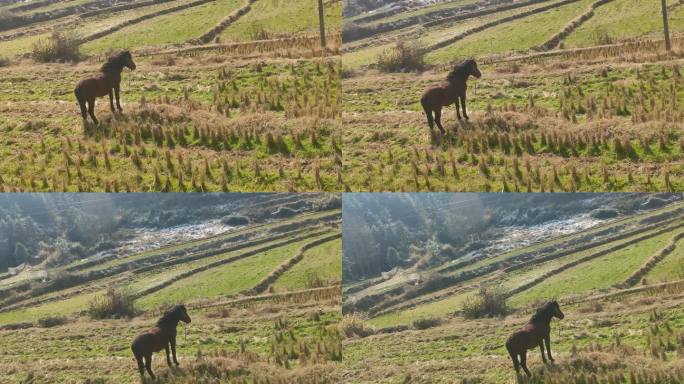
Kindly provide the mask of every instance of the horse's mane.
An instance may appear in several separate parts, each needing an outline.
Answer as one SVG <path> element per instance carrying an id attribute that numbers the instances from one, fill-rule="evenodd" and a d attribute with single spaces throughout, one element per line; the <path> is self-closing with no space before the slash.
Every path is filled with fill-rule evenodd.
<path id="1" fill-rule="evenodd" d="M 458 78 L 465 78 L 468 73 L 469 67 L 472 62 L 474 62 L 474 59 L 467 59 L 455 66 L 453 70 L 448 73 L 447 78 L 448 81 L 452 81 Z"/>
<path id="2" fill-rule="evenodd" d="M 124 64 L 124 59 L 130 55 L 130 51 L 122 51 L 114 55 L 109 56 L 106 61 L 102 66 L 100 71 L 106 74 L 119 71 L 123 68 Z"/>
<path id="3" fill-rule="evenodd" d="M 553 305 L 558 303 L 554 300 L 551 300 L 546 303 L 542 306 L 537 309 L 535 314 L 531 317 L 530 322 L 534 322 L 538 320 L 544 319 L 544 320 L 551 317 L 551 313 Z"/>
<path id="4" fill-rule="evenodd" d="M 179 319 L 178 316 L 178 312 L 181 308 L 181 305 L 176 305 L 167 310 L 157 322 L 156 325 L 159 326 L 175 325 Z"/>

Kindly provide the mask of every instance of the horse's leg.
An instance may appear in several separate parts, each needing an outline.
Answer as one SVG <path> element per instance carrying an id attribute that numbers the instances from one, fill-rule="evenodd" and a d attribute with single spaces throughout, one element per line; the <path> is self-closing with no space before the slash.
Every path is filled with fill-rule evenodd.
<path id="1" fill-rule="evenodd" d="M 464 90 L 461 96 L 460 94 L 460 97 L 462 108 L 463 115 L 466 120 L 469 120 L 469 117 L 466 110 L 466 93 Z"/>
<path id="2" fill-rule="evenodd" d="M 425 99 L 421 99 L 421 104 L 423 108 L 426 115 L 429 127 L 431 131 L 434 129 L 434 122 L 432 114 L 432 111 L 429 105 Z"/>
<path id="3" fill-rule="evenodd" d="M 122 108 L 120 104 L 120 86 L 118 83 L 116 86 L 115 84 L 114 90 L 116 98 L 116 104 L 119 111 L 120 112 L 122 112 Z"/>
<path id="4" fill-rule="evenodd" d="M 152 354 L 149 354 L 145 356 L 145 366 L 147 371 L 150 375 L 152 379 L 155 379 L 155 376 L 151 369 L 152 359 Z"/>
<path id="5" fill-rule="evenodd" d="M 114 90 L 112 89 L 109 90 L 109 94 L 110 108 L 113 113 L 115 112 L 115 110 L 113 101 L 114 99 Z"/>
<path id="6" fill-rule="evenodd" d="M 143 376 L 144 376 L 145 368 L 143 361 L 143 357 L 141 355 L 137 355 L 136 353 L 135 357 L 138 367 L 140 375 Z"/>
<path id="7" fill-rule="evenodd" d="M 170 358 L 169 344 L 166 344 L 165 347 L 165 349 L 167 361 L 168 366 L 171 367 L 172 365 Z"/>
<path id="8" fill-rule="evenodd" d="M 434 110 L 435 115 L 434 119 L 437 126 L 442 134 L 446 133 L 441 123 L 441 107 L 439 107 Z"/>
<path id="9" fill-rule="evenodd" d="M 173 358 L 173 360 L 177 367 L 178 365 L 179 367 L 179 363 L 177 359 L 176 352 L 176 340 L 174 336 L 170 341 Z"/>
<path id="10" fill-rule="evenodd" d="M 517 354 L 509 350 L 509 354 L 513 362 L 514 368 L 517 374 L 519 374 L 520 368 L 520 364 L 518 360 Z"/>
<path id="11" fill-rule="evenodd" d="M 457 97 L 455 103 L 457 118 L 459 120 L 463 119 L 462 118 L 460 112 L 459 101 L 459 97 Z"/>
<path id="12" fill-rule="evenodd" d="M 547 350 L 547 354 L 550 361 L 553 362 L 554 362 L 554 360 L 551 354 L 550 339 L 550 334 L 545 336 L 545 341 Z"/>
<path id="13" fill-rule="evenodd" d="M 544 339 L 541 339 L 539 345 L 540 350 L 541 354 L 541 357 L 544 364 L 546 364 L 546 358 L 544 352 Z"/>
<path id="14" fill-rule="evenodd" d="M 520 363 L 527 376 L 531 376 L 531 374 L 527 367 L 526 362 L 526 357 L 527 351 L 525 351 L 520 354 Z"/>
<path id="15" fill-rule="evenodd" d="M 96 117 L 94 112 L 95 102 L 95 98 L 93 97 L 88 100 L 88 111 L 95 124 L 97 124 L 99 123 Z"/>
<path id="16" fill-rule="evenodd" d="M 87 120 L 87 113 L 86 102 L 84 99 L 78 98 L 78 102 L 80 107 L 81 113 L 83 120 Z"/>

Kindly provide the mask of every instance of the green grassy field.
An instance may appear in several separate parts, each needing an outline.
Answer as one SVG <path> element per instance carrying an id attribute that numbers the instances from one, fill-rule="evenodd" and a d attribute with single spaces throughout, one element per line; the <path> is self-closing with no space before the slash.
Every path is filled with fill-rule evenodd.
<path id="1" fill-rule="evenodd" d="M 318 13 L 312 11 L 316 10 L 317 4 L 315 0 L 286 1 L 282 0 L 260 0 L 252 5 L 252 10 L 244 17 L 227 27 L 220 36 L 224 41 L 242 41 L 278 37 L 289 34 L 310 33 L 316 33 L 319 27 L 318 20 Z M 342 2 L 338 1 L 326 2 L 324 11 L 326 23 L 326 29 L 331 33 L 338 31 L 342 21 Z"/>
<path id="2" fill-rule="evenodd" d="M 566 47 L 589 46 L 605 42 L 606 37 L 613 40 L 620 40 L 638 37 L 644 37 L 659 38 L 662 30 L 662 16 L 658 7 L 653 7 L 653 2 L 642 0 L 615 0 L 595 10 L 595 16 L 588 21 L 571 34 L 566 40 Z M 679 5 L 670 14 L 671 21 L 670 25 L 673 31 L 680 32 L 684 29 L 684 24 L 682 20 L 684 9 Z M 668 0 L 668 5 L 673 6 L 678 1 Z"/>
<path id="3" fill-rule="evenodd" d="M 359 310 L 356 316 L 343 320 L 343 328 L 352 334 L 343 341 L 345 356 L 342 369 L 347 378 L 358 383 L 442 383 L 465 382 L 511 383 L 515 380 L 512 363 L 504 347 L 508 335 L 523 326 L 537 307 L 550 298 L 558 300 L 566 318 L 552 321 L 551 343 L 556 361 L 553 365 L 543 366 L 536 347 L 528 353 L 528 365 L 534 374 L 532 382 L 567 383 L 578 377 L 592 377 L 601 382 L 629 383 L 630 375 L 655 378 L 669 376 L 680 381 L 678 344 L 684 319 L 684 310 L 680 298 L 684 286 L 681 282 L 681 239 L 676 243 L 673 251 L 645 272 L 645 280 L 628 289 L 617 287 L 681 233 L 681 219 L 665 225 L 660 214 L 682 206 L 677 204 L 644 213 L 625 216 L 616 221 L 607 221 L 582 232 L 550 239 L 484 260 L 480 267 L 505 260 L 505 265 L 483 275 L 448 286 L 427 283 L 428 275 L 441 268 L 433 268 L 417 283 L 404 283 L 406 292 L 425 287 L 419 295 L 403 296 L 401 292 L 376 299 L 367 311 Z M 541 276 L 543 280 L 507 298 L 508 314 L 477 319 L 466 318 L 463 310 L 466 302 L 477 297 L 480 288 L 485 287 L 505 295 Z M 572 243 L 594 247 L 541 262 L 534 258 L 569 250 Z M 351 295 L 356 299 L 383 292 L 382 282 Z M 522 261 L 515 261 L 515 256 L 549 246 L 553 250 Z M 568 264 L 613 247 L 613 251 L 574 265 Z M 627 236 L 633 229 L 645 227 L 641 220 L 649 220 L 654 228 Z M 458 277 L 460 271 L 477 270 L 471 266 L 448 272 Z M 603 244 L 597 242 L 615 236 L 625 237 Z M 367 334 L 361 337 L 359 321 L 365 325 Z M 550 272 L 566 265 L 570 267 L 555 273 Z M 630 245 L 621 245 L 636 239 L 642 240 Z M 516 269 L 505 269 L 519 264 L 526 266 Z M 385 300 L 391 300 L 392 306 L 383 306 Z M 374 311 L 380 307 L 384 310 L 376 316 Z M 353 301 L 348 311 L 355 308 Z"/>
<path id="4" fill-rule="evenodd" d="M 143 308 L 153 308 L 168 303 L 185 301 L 189 298 L 216 298 L 220 296 L 234 295 L 252 287 L 271 272 L 275 268 L 286 260 L 294 256 L 300 247 L 317 238 L 312 238 L 264 252 L 248 258 L 240 260 L 199 273 L 145 297 L 139 302 Z"/>
<path id="5" fill-rule="evenodd" d="M 639 223 L 681 207 L 680 203 L 658 209 L 625 217 L 615 221 L 608 221 L 578 233 L 547 239 L 535 244 L 506 252 L 447 272 L 444 268 L 450 265 L 439 266 L 423 271 L 406 270 L 400 273 L 421 275 L 420 281 L 425 281 L 436 275 L 447 276 L 458 279 L 464 273 L 476 273 L 476 277 L 440 286 L 403 300 L 401 295 L 394 297 L 387 293 L 391 289 L 404 287 L 410 290 L 410 280 L 397 278 L 374 284 L 351 295 L 350 299 L 359 300 L 366 296 L 386 294 L 385 300 L 392 299 L 392 306 L 382 306 L 382 300 L 377 302 L 377 308 L 382 309 L 380 313 L 369 318 L 367 322 L 379 328 L 400 325 L 411 325 L 415 320 L 432 317 L 443 318 L 459 315 L 466 299 L 475 296 L 481 286 L 495 288 L 503 293 L 513 292 L 508 301 L 511 308 L 523 308 L 545 299 L 590 295 L 614 290 L 649 259 L 666 246 L 681 230 L 682 220 L 675 220 L 669 224 L 662 222 L 647 230 L 641 230 L 644 225 Z M 675 247 L 674 251 L 647 271 L 646 280 L 651 283 L 678 279 L 681 249 Z M 561 256 L 554 256 L 556 252 L 570 250 L 587 242 L 595 245 Z M 548 248 L 546 252 L 519 261 L 515 257 Z M 535 284 L 521 291 L 516 290 L 531 282 Z M 546 261 L 533 261 L 542 257 L 552 257 Z M 495 263 L 501 263 L 493 268 L 489 268 Z M 512 266 L 521 266 L 509 271 Z M 598 253 L 613 250 L 605 254 Z M 542 276 L 542 281 L 535 281 Z"/>
<path id="6" fill-rule="evenodd" d="M 594 377 L 599 380 L 622 375 L 628 383 L 630 373 L 653 379 L 659 375 L 672 375 L 679 378 L 677 351 L 658 347 L 660 342 L 676 345 L 684 319 L 684 310 L 674 295 L 643 296 L 625 297 L 621 303 L 600 302 L 594 311 L 588 312 L 580 306 L 561 306 L 567 318 L 552 323 L 551 342 L 555 364 L 544 367 L 537 348 L 529 351 L 527 363 L 534 376 L 546 383 L 567 383 L 578 377 Z M 497 383 L 508 383 L 516 381 L 513 366 L 504 347 L 505 339 L 528 320 L 530 314 L 520 313 L 501 319 L 465 320 L 458 318 L 447 321 L 440 326 L 420 331 L 408 331 L 344 340 L 343 347 L 345 353 L 343 371 L 355 383 L 401 383 L 407 381 L 422 383 L 448 383 L 466 381 Z M 661 307 L 655 313 L 653 307 Z"/>
<path id="7" fill-rule="evenodd" d="M 555 33 L 563 28 L 567 22 L 582 14 L 593 1 L 589 0 L 583 0 L 544 12 L 500 25 L 468 37 L 457 43 L 430 53 L 426 56 L 426 60 L 431 63 L 449 63 L 458 58 L 475 57 L 506 52 L 514 52 L 520 50 L 525 50 L 543 43 Z"/>
<path id="8" fill-rule="evenodd" d="M 343 123 L 345 184 L 353 191 L 644 191 L 683 190 L 682 130 L 679 107 L 682 101 L 678 54 L 683 50 L 678 33 L 684 28 L 681 3 L 668 1 L 675 54 L 665 55 L 658 31 L 662 20 L 658 7 L 649 7 L 638 0 L 617 0 L 598 5 L 592 14 L 587 13 L 594 1 L 580 0 L 527 16 L 527 12 L 553 3 L 548 2 L 456 21 L 421 20 L 377 32 L 371 30 L 353 35 L 354 28 L 368 28 L 410 18 L 412 14 L 429 11 L 429 7 L 374 20 L 347 25 L 351 37 L 344 42 L 343 64 L 348 73 L 344 80 Z M 457 121 L 453 105 L 445 106 L 441 117 L 446 134 L 430 131 L 419 100 L 425 90 L 443 81 L 452 65 L 472 56 L 483 73 L 482 79 L 470 79 L 467 93 L 470 122 Z M 377 64 L 380 57 L 396 56 L 398 42 L 410 47 L 415 43 L 426 64 L 421 70 L 417 64 L 388 73 Z M 590 17 L 571 26 L 555 47 L 540 47 L 581 15 Z M 628 44 L 620 48 L 607 47 L 576 51 L 568 48 L 593 46 L 600 43 Z M 468 31 L 474 31 L 439 49 L 436 45 Z M 549 147 L 548 134 L 560 139 Z M 643 97 L 633 99 L 634 92 L 643 92 Z M 595 35 L 604 30 L 608 40 Z M 666 173 L 659 164 L 668 164 Z M 661 135 L 664 140 L 648 140 Z M 495 22 L 520 15 L 512 20 Z M 623 153 L 625 144 L 630 155 Z"/>
<path id="9" fill-rule="evenodd" d="M 109 50 L 137 48 L 145 46 L 158 46 L 168 44 L 181 43 L 199 36 L 208 31 L 229 14 L 244 5 L 244 0 L 228 0 L 211 2 L 184 10 L 153 18 L 122 29 L 108 36 L 83 45 L 83 51 L 88 53 L 103 52 Z"/>
<path id="10" fill-rule="evenodd" d="M 11 382 L 29 381 L 43 383 L 93 380 L 104 383 L 130 382 L 139 376 L 129 346 L 135 335 L 152 326 L 166 305 L 183 302 L 188 308 L 193 323 L 178 328 L 178 353 L 182 368 L 173 370 L 167 368 L 162 353 L 155 356 L 153 368 L 166 382 L 185 383 L 229 377 L 251 381 L 284 380 L 295 383 L 305 383 L 314 378 L 335 383 L 336 367 L 341 358 L 341 348 L 337 325 L 340 318 L 341 295 L 338 284 L 341 265 L 341 240 L 329 241 L 309 250 L 296 266 L 281 277 L 295 292 L 289 296 L 251 296 L 251 288 L 284 261 L 294 256 L 302 246 L 339 230 L 328 224 L 332 211 L 322 211 L 244 228 L 224 234 L 145 252 L 147 257 L 172 250 L 185 250 L 183 257 L 192 257 L 198 245 L 209 246 L 219 241 L 229 241 L 232 237 L 251 232 L 257 238 L 266 237 L 260 245 L 241 247 L 234 251 L 158 268 L 147 272 L 135 273 L 126 270 L 116 275 L 90 280 L 73 287 L 53 291 L 19 301 L 12 310 L 0 312 L 0 341 L 6 347 L 0 354 L 0 375 Z M 134 294 L 142 290 L 175 278 L 180 274 L 249 252 L 245 257 L 177 280 L 170 285 L 136 300 L 137 315 L 130 319 L 93 320 L 86 314 L 92 301 L 112 288 L 125 289 Z M 301 272 L 320 267 L 327 284 L 312 293 L 301 280 Z M 298 227 L 309 231 L 291 230 L 280 240 L 268 240 L 269 233 L 280 226 L 301 223 L 307 220 L 312 222 Z M 40 325 L 47 318 L 62 318 L 64 323 L 49 327 Z M 145 258 L 138 254 L 122 258 L 127 261 L 145 262 Z M 29 323 L 29 328 L 14 329 L 8 324 Z M 55 297 L 63 297 L 58 301 L 37 302 Z M 241 301 L 233 301 L 238 292 Z"/>
<path id="11" fill-rule="evenodd" d="M 676 241 L 675 250 L 653 268 L 645 277 L 647 281 L 655 282 L 672 280 L 677 279 L 684 278 L 684 245 L 682 240 Z"/>
<path id="12" fill-rule="evenodd" d="M 647 240 L 628 246 L 621 250 L 569 269 L 551 277 L 540 284 L 522 293 L 511 298 L 510 303 L 514 305 L 520 305 L 532 303 L 536 300 L 542 300 L 561 296 L 607 289 L 613 285 L 622 282 L 634 271 L 646 262 L 648 258 L 666 245 L 672 237 L 674 233 L 666 233 Z"/>
<path id="13" fill-rule="evenodd" d="M 330 241 L 306 251 L 304 255 L 305 262 L 299 262 L 293 267 L 281 276 L 271 285 L 276 292 L 309 288 L 307 284 L 308 279 L 315 277 L 328 284 L 333 283 L 339 283 L 342 270 L 341 258 L 342 260 L 342 239 Z"/>
<path id="14" fill-rule="evenodd" d="M 131 191 L 255 191 L 342 190 L 340 169 L 341 155 L 337 136 L 340 108 L 339 26 L 341 22 L 341 1 L 326 2 L 327 47 L 321 47 L 317 33 L 318 19 L 315 4 L 297 0 L 276 8 L 269 0 L 257 0 L 248 9 L 242 0 L 219 0 L 160 15 L 161 11 L 188 4 L 190 0 L 179 0 L 87 17 L 77 14 L 4 31 L 0 51 L 10 61 L 0 69 L 0 85 L 9 89 L 0 96 L 0 128 L 8 134 L 0 146 L 1 190 Z M 106 99 L 97 100 L 96 112 L 102 125 L 83 124 L 73 91 L 80 79 L 96 74 L 109 52 L 130 48 L 138 69 L 122 73 L 122 102 L 125 114 L 110 113 Z M 47 41 L 53 31 L 74 32 L 82 39 L 131 21 L 136 21 L 104 37 L 91 39 L 80 47 L 83 60 L 79 63 L 36 63 L 29 55 L 36 40 Z M 234 21 L 214 31 L 221 36 L 213 42 L 241 44 L 196 45 L 198 38 L 232 15 L 237 15 Z M 259 24 L 267 28 L 272 35 L 248 36 L 247 27 Z M 78 156 L 67 147 L 79 142 Z M 133 132 L 154 127 L 164 128 L 155 132 Z M 87 146 L 90 162 L 83 160 Z M 63 1 L 49 7 L 68 6 Z"/>

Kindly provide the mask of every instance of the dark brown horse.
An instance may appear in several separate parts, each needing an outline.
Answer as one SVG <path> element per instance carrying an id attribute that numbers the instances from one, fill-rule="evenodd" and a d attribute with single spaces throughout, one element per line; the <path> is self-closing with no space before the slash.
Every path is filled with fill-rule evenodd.
<path id="1" fill-rule="evenodd" d="M 124 67 L 134 70 L 136 66 L 129 51 L 123 51 L 108 58 L 101 68 L 101 73 L 95 76 L 83 79 L 77 85 L 74 92 L 80 106 L 82 116 L 84 120 L 87 120 L 87 111 L 96 125 L 98 122 L 94 112 L 96 97 L 103 97 L 109 94 L 111 112 L 115 112 L 113 100 L 115 94 L 116 98 L 116 102 L 119 112 L 123 111 L 120 104 L 120 93 L 121 73 Z"/>
<path id="2" fill-rule="evenodd" d="M 427 116 L 428 124 L 432 132 L 435 123 L 441 132 L 446 133 L 441 123 L 441 114 L 442 108 L 455 103 L 458 120 L 461 120 L 461 115 L 459 109 L 459 100 L 460 100 L 464 118 L 469 119 L 466 109 L 466 99 L 467 81 L 470 75 L 481 78 L 481 73 L 474 59 L 469 59 L 457 64 L 447 77 L 447 81 L 426 90 L 421 99 L 421 104 Z M 434 119 L 432 114 L 434 111 Z"/>
<path id="3" fill-rule="evenodd" d="M 168 367 L 172 366 L 169 354 L 169 346 L 171 349 L 174 363 L 179 366 L 176 355 L 176 337 L 177 333 L 176 328 L 180 320 L 190 324 L 191 320 L 184 305 L 176 305 L 165 312 L 162 317 L 158 320 L 155 327 L 137 336 L 133 342 L 131 348 L 136 359 L 141 376 L 144 376 L 145 367 L 150 375 L 154 380 L 155 376 L 151 370 L 152 354 L 165 348 Z M 143 365 L 143 357 L 145 360 Z"/>
<path id="4" fill-rule="evenodd" d="M 550 323 L 553 316 L 563 320 L 564 316 L 557 301 L 553 300 L 548 302 L 538 309 L 527 324 L 520 330 L 512 334 L 508 339 L 505 345 L 513 361 L 514 367 L 518 374 L 521 366 L 526 374 L 530 376 L 531 374 L 526 365 L 526 360 L 527 350 L 532 349 L 539 346 L 543 362 L 546 363 L 546 359 L 544 353 L 544 341 L 546 344 L 546 348 L 549 360 L 554 361 L 551 354 L 550 339 Z"/>

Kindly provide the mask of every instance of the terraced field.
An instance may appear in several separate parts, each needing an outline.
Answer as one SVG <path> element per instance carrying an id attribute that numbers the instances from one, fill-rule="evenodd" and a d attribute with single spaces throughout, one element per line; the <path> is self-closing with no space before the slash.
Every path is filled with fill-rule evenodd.
<path id="1" fill-rule="evenodd" d="M 684 7 L 680 1 L 668 1 L 673 50 L 666 54 L 662 37 L 662 17 L 658 8 L 638 0 L 572 1 L 515 1 L 493 4 L 483 1 L 473 3 L 447 2 L 382 17 L 362 14 L 346 22 L 343 33 L 344 92 L 343 135 L 345 182 L 351 190 L 430 191 L 653 191 L 683 190 L 681 95 L 683 91 L 680 74 Z M 430 132 L 419 98 L 426 89 L 443 81 L 454 64 L 470 57 L 476 58 L 483 78 L 470 80 L 468 92 L 469 121 L 457 121 L 452 105 L 445 107 L 442 118 L 447 133 Z M 396 56 L 398 42 L 419 52 L 426 64 L 421 72 L 408 67 L 389 73 L 378 65 L 380 58 Z"/>
<path id="2" fill-rule="evenodd" d="M 298 215 L 264 224 L 247 226 L 218 235 L 106 260 L 75 263 L 53 271 L 61 282 L 45 287 L 39 281 L 3 283 L 3 303 L 0 312 L 0 338 L 6 347 L 0 355 L 0 374 L 10 382 L 32 379 L 36 383 L 70 380 L 105 382 L 130 382 L 139 376 L 129 348 L 132 338 L 144 329 L 151 327 L 163 309 L 172 304 L 185 303 L 193 321 L 179 332 L 179 369 L 167 369 L 162 355 L 157 356 L 153 368 L 165 382 L 183 383 L 228 376 L 251 382 L 261 380 L 287 380 L 291 382 L 310 382 L 314 376 L 321 382 L 335 382 L 336 365 L 341 359 L 341 348 L 337 325 L 340 315 L 341 297 L 339 275 L 341 267 L 340 210 L 330 210 Z M 91 320 L 86 313 L 93 299 L 102 296 L 110 289 L 124 290 L 136 298 L 137 316 L 132 319 Z M 62 318 L 63 325 L 43 326 L 46 318 Z M 25 343 L 26 338 L 33 340 L 30 346 Z"/>
<path id="3" fill-rule="evenodd" d="M 18 26 L 0 31 L 0 86 L 7 90 L 0 97 L 0 127 L 6 134 L 0 144 L 0 189 L 8 191 L 256 191 L 342 190 L 339 122 L 341 105 L 339 48 L 340 44 L 341 1 L 326 1 L 326 47 L 321 47 L 316 6 L 304 0 L 280 5 L 269 0 L 181 0 L 114 3 L 100 0 L 93 0 L 82 6 L 62 1 L 25 11 L 39 16 L 16 15 Z M 130 49 L 138 69 L 122 73 L 123 114 L 109 112 L 106 98 L 100 100 L 95 108 L 101 124 L 83 123 L 73 91 L 80 78 L 96 74 L 110 52 Z M 35 43 L 48 41 L 56 31 L 79 42 L 82 59 L 79 63 L 37 63 L 32 56 Z"/>
<path id="4" fill-rule="evenodd" d="M 537 379 L 529 382 L 561 383 L 580 375 L 628 383 L 631 377 L 669 377 L 676 381 L 682 378 L 678 349 L 684 317 L 684 308 L 681 301 L 684 277 L 682 266 L 684 227 L 683 204 L 677 203 L 659 209 L 601 223 L 588 229 L 556 238 L 547 239 L 498 255 L 486 256 L 421 271 L 411 269 L 397 273 L 392 277 L 345 286 L 344 308 L 372 330 L 370 336 L 351 335 L 343 342 L 345 371 L 356 383 L 434 382 L 447 383 L 456 381 L 506 383 L 515 379 L 512 364 L 504 346 L 507 336 L 526 321 L 538 304 L 557 298 L 567 317 L 553 323 L 552 343 L 557 363 L 544 367 L 535 349 L 529 352 L 528 363 Z M 511 311 L 509 316 L 477 320 L 465 319 L 463 311 L 466 302 L 475 300 L 482 286 L 503 294 Z M 639 362 L 624 357 L 640 355 Z M 401 277 L 410 274 L 418 275 L 409 280 Z"/>

